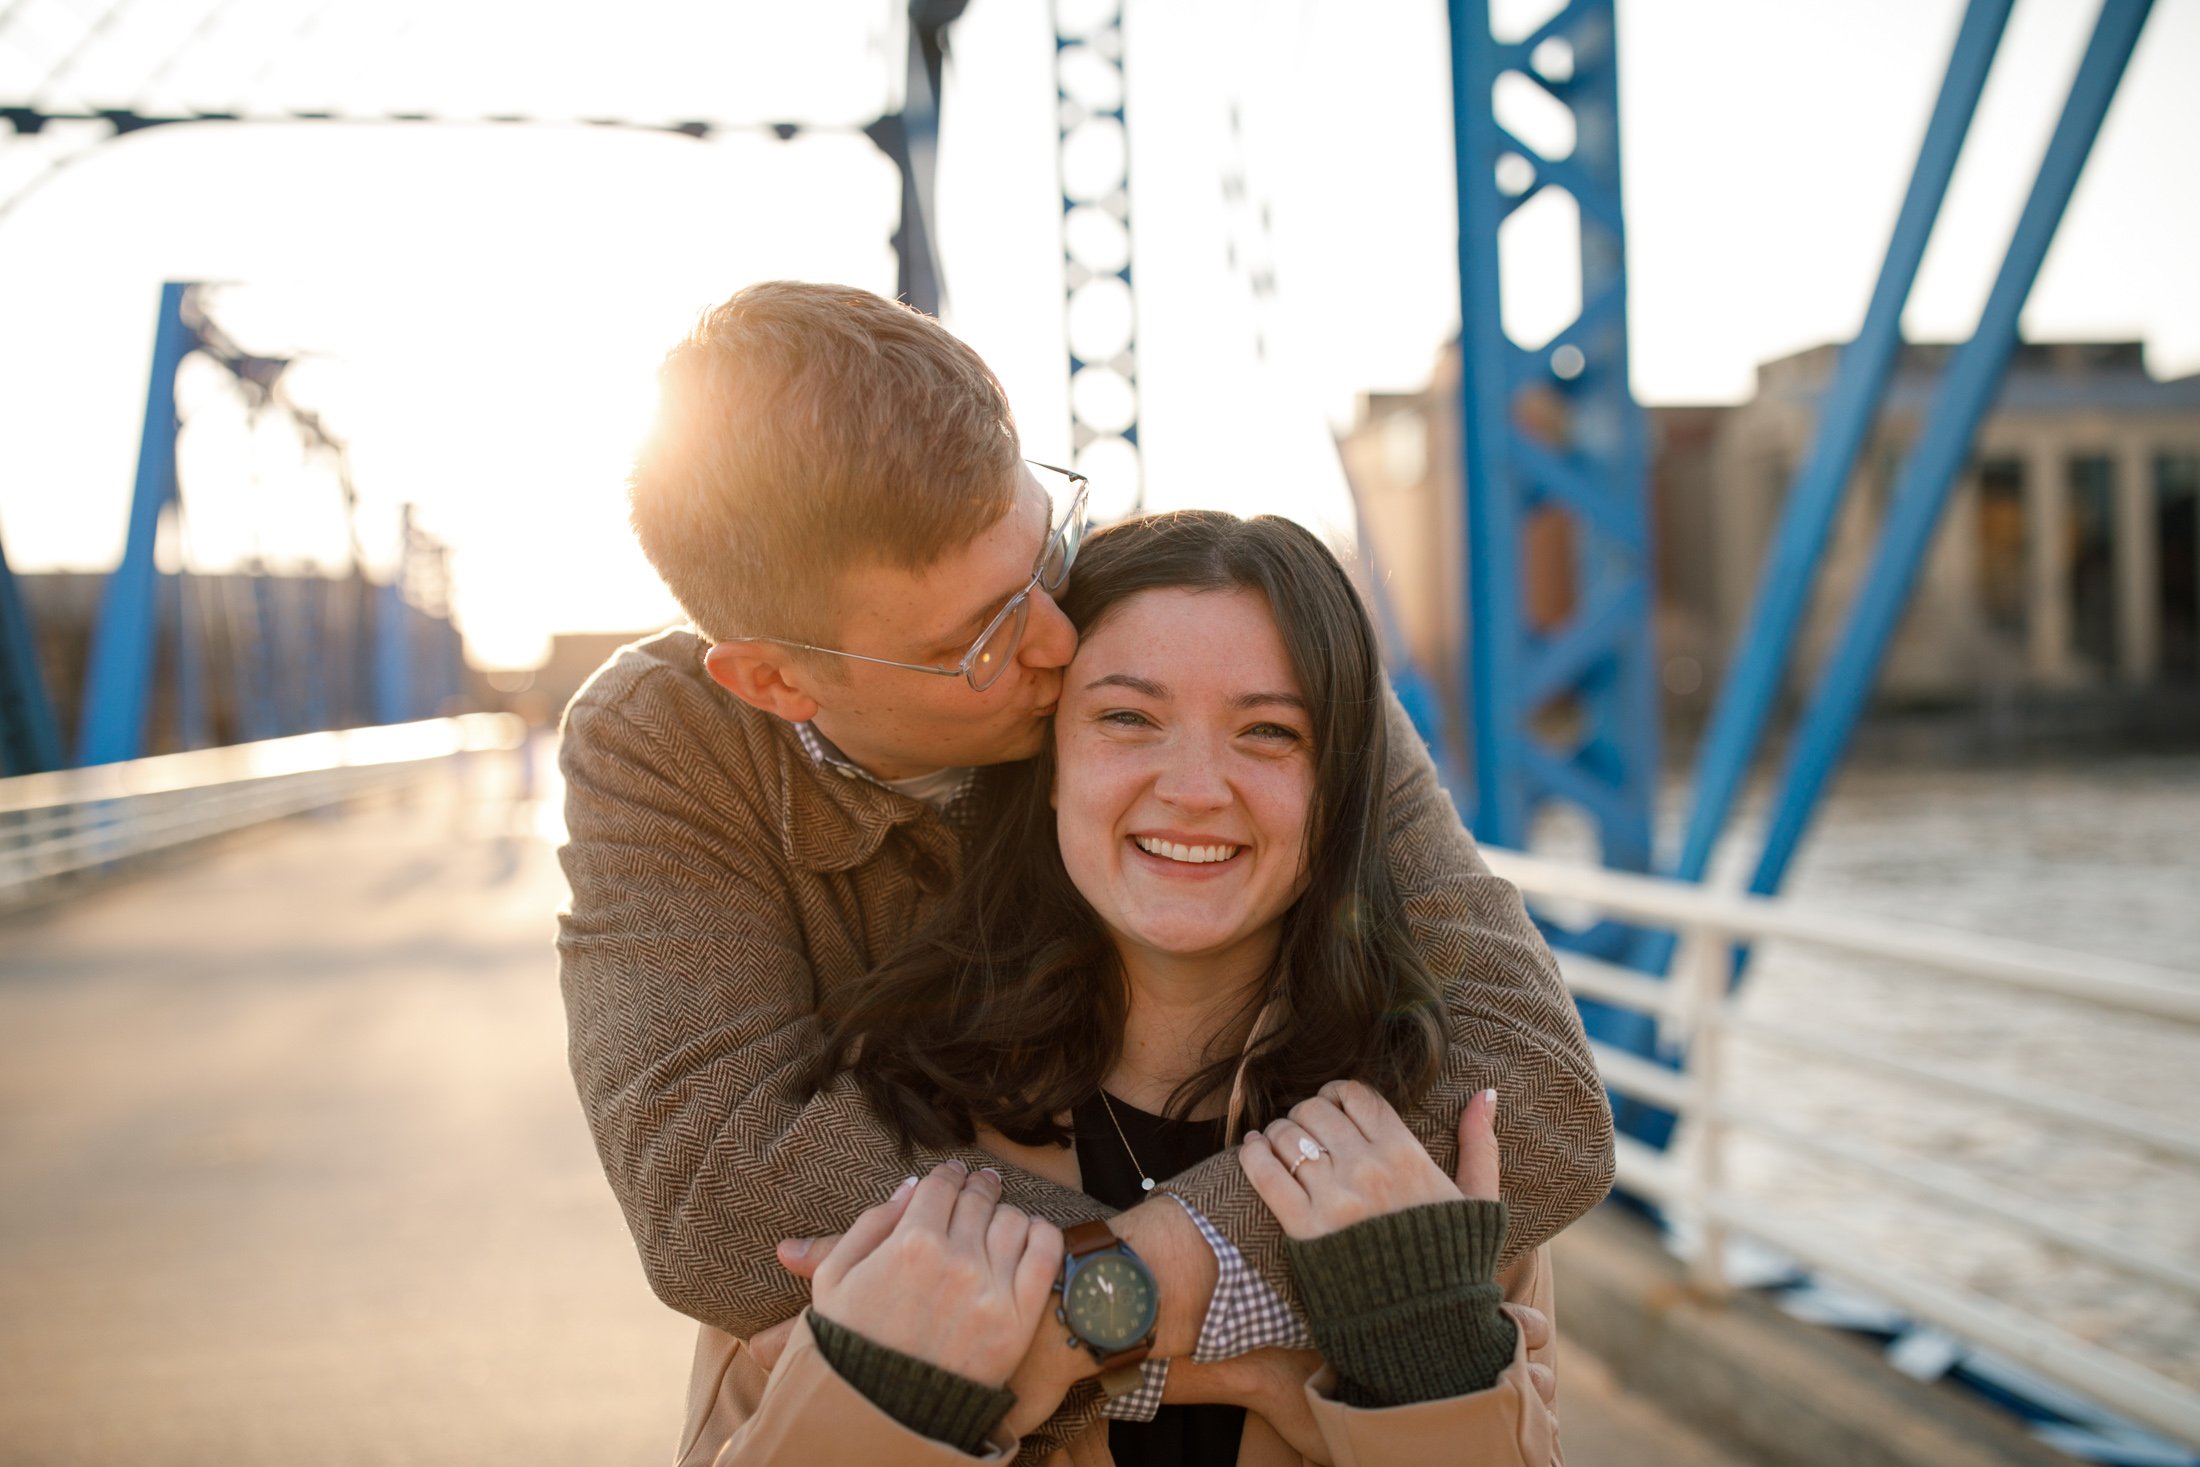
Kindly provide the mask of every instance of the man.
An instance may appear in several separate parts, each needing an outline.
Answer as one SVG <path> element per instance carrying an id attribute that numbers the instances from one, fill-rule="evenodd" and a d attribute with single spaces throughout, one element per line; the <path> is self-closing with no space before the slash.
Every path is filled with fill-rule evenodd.
<path id="1" fill-rule="evenodd" d="M 782 282 L 751 286 L 711 312 L 665 362 L 660 424 L 632 474 L 633 521 L 644 548 L 698 627 L 622 650 L 573 701 L 561 745 L 570 839 L 562 854 L 574 897 L 559 938 L 574 1071 L 600 1154 L 660 1298 L 743 1339 L 800 1312 L 806 1286 L 774 1261 L 777 1240 L 834 1231 L 940 1156 L 909 1157 L 845 1075 L 813 1097 L 788 1084 L 819 1050 L 818 999 L 881 962 L 960 872 L 961 836 L 984 818 L 987 770 L 1038 750 L 1076 638 L 1049 594 L 1073 548 L 1066 476 L 1022 463 L 1006 395 L 978 357 L 932 320 L 860 290 Z M 1574 1011 L 1515 891 L 1487 873 L 1394 703 L 1391 862 L 1424 962 L 1444 986 L 1449 1047 L 1441 1081 L 1409 1121 L 1445 1166 L 1464 1099 L 1485 1084 L 1499 1088 L 1512 1258 L 1545 1240 L 1604 1196 L 1613 1165 L 1609 1114 Z M 1306 1339 L 1276 1224 L 1227 1153 L 1108 1222 L 1151 1268 L 1162 1302 L 1144 1385 L 1108 1407 L 1113 1414 L 1150 1415 L 1174 1356 L 1209 1361 Z M 1105 1215 L 1094 1200 L 1005 1166 L 1005 1199 L 1063 1225 Z"/>

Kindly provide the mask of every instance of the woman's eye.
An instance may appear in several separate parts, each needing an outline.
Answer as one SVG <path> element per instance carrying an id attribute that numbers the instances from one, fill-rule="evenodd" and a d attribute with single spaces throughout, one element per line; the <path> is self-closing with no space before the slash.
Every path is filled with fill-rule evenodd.
<path id="1" fill-rule="evenodd" d="M 1301 735 L 1297 730 L 1290 727 L 1271 723 L 1263 723 L 1252 726 L 1247 731 L 1250 735 L 1264 740 L 1296 743 L 1301 741 Z"/>
<path id="2" fill-rule="evenodd" d="M 1152 722 L 1144 715 L 1134 710 L 1118 709 L 1108 711 L 1100 715 L 1099 722 L 1127 728 L 1150 727 Z"/>

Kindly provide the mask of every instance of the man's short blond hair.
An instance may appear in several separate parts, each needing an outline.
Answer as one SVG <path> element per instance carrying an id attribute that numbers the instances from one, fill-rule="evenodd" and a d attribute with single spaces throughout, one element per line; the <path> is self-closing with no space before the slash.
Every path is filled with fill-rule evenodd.
<path id="1" fill-rule="evenodd" d="M 632 523 L 645 553 L 698 627 L 712 640 L 761 635 L 824 643 L 835 635 L 833 597 L 843 570 L 864 559 L 920 570 L 992 526 L 1012 505 L 1018 482 L 1019 440 L 1004 390 L 976 353 L 929 316 L 854 287 L 778 281 L 751 285 L 709 311 L 662 363 L 660 416 L 628 479 Z"/>

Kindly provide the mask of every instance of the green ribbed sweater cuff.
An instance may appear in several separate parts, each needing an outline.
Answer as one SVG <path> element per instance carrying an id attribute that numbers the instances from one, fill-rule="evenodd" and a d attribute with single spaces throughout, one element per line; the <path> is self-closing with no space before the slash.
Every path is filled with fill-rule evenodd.
<path id="1" fill-rule="evenodd" d="M 1013 1392 L 993 1388 L 872 1341 L 865 1336 L 837 1324 L 812 1310 L 807 1318 L 822 1355 L 847 1382 L 903 1426 L 974 1456 L 982 1452 L 992 1432 L 1016 1402 Z"/>
<path id="2" fill-rule="evenodd" d="M 1502 1292 L 1493 1279 L 1506 1220 L 1504 1203 L 1462 1199 L 1379 1216 L 1318 1239 L 1287 1244 L 1309 1314 L 1316 1347 L 1338 1376 L 1337 1399 L 1349 1406 L 1380 1409 L 1487 1390 L 1514 1357 L 1517 1327 L 1501 1310 Z"/>

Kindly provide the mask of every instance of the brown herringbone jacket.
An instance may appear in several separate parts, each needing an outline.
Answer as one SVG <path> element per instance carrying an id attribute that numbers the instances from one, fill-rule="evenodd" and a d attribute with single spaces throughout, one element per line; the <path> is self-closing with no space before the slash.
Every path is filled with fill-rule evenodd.
<path id="1" fill-rule="evenodd" d="M 670 1306 L 742 1339 L 801 1311 L 808 1289 L 774 1261 L 779 1238 L 837 1231 L 933 1156 L 909 1159 L 845 1074 L 814 1099 L 791 1094 L 786 1083 L 818 1050 L 817 1000 L 881 962 L 960 872 L 960 846 L 926 805 L 811 762 L 786 724 L 739 701 L 707 678 L 697 636 L 677 631 L 619 651 L 567 709 L 561 752 L 569 838 L 560 855 L 573 893 L 558 939 L 573 1072 L 599 1153 L 657 1294 Z M 1438 1085 L 1407 1120 L 1449 1172 L 1458 1113 L 1473 1089 L 1496 1085 L 1510 1226 L 1506 1263 L 1542 1243 L 1605 1196 L 1614 1167 L 1610 1114 L 1575 1011 L 1515 889 L 1489 874 L 1442 791 L 1422 745 L 1391 700 L 1391 861 L 1418 947 L 1445 991 L 1449 1046 Z M 1297 1301 L 1279 1228 L 1227 1152 L 1172 1182 L 1285 1298 Z M 1009 1167 L 1005 1200 L 1064 1224 L 1108 1213 L 1093 1199 Z"/>

